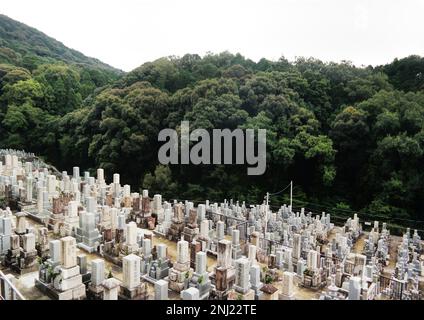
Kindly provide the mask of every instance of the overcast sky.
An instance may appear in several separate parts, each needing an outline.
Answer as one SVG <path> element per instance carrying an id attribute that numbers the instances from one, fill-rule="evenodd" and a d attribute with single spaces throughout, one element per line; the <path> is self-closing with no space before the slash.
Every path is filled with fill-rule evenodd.
<path id="1" fill-rule="evenodd" d="M 311 56 L 327 61 L 349 60 L 357 65 L 380 64 L 390 62 L 396 57 L 403 57 L 413 54 L 424 55 L 424 0 L 391 1 L 387 0 L 199 0 L 39 0 L 1 0 L 0 12 L 39 30 L 88 56 L 95 57 L 115 67 L 128 71 L 147 61 L 151 61 L 163 56 L 197 53 L 202 55 L 209 51 L 214 52 L 228 51 L 241 54 L 256 61 L 263 57 L 276 60 L 282 55 L 291 60 L 298 56 Z"/>

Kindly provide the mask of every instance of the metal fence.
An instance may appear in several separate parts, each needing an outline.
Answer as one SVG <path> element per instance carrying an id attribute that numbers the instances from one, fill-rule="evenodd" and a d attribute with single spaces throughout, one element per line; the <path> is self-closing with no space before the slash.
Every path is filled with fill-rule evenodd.
<path id="1" fill-rule="evenodd" d="M 10 280 L 1 270 L 0 273 L 0 300 L 25 300 L 24 296 L 23 296 Z"/>

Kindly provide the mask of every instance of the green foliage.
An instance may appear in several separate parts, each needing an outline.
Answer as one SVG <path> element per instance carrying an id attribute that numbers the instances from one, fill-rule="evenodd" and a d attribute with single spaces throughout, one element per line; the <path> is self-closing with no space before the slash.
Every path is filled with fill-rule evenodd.
<path id="1" fill-rule="evenodd" d="M 396 59 L 390 64 L 384 66 L 378 67 L 388 75 L 389 81 L 395 88 L 400 90 L 407 91 L 418 91 L 424 89 L 424 58 L 416 55 L 412 55 L 402 59 Z"/>
<path id="2" fill-rule="evenodd" d="M 5 209 L 7 204 L 6 205 L 6 200 L 4 196 L 1 196 L 0 199 L 0 208 Z"/>
<path id="3" fill-rule="evenodd" d="M 340 202 L 336 204 L 336 208 L 338 209 L 347 210 L 351 210 L 350 206 L 347 204 L 343 202 Z"/>
<path id="4" fill-rule="evenodd" d="M 154 193 L 161 193 L 164 197 L 169 199 L 172 198 L 177 190 L 177 183 L 173 182 L 171 169 L 167 166 L 163 165 L 159 165 L 155 168 L 154 175 L 148 172 L 145 176 L 142 183 L 142 188 L 150 190 Z"/>
<path id="5" fill-rule="evenodd" d="M 148 188 L 153 193 L 161 193 L 165 199 L 219 200 L 233 198 L 250 203 L 262 202 L 265 192 L 279 190 L 291 180 L 295 182 L 294 205 L 318 211 L 329 206 L 331 215 L 344 217 L 352 210 L 374 217 L 387 218 L 395 225 L 405 224 L 406 219 L 422 219 L 424 192 L 422 187 L 424 151 L 424 58 L 411 56 L 377 68 L 358 68 L 348 62 L 327 63 L 311 58 L 301 58 L 291 63 L 283 57 L 277 61 L 262 59 L 256 63 L 240 55 L 227 52 L 217 54 L 209 53 L 203 57 L 193 54 L 176 57 L 165 57 L 145 64 L 125 75 L 95 59 L 88 58 L 39 32 L 0 14 L 0 146 L 34 151 L 63 170 L 70 170 L 74 164 L 92 171 L 99 167 L 104 168 L 109 179 L 115 171 L 120 173 L 122 181 L 136 188 Z M 190 128 L 267 129 L 267 169 L 263 176 L 247 176 L 245 166 L 217 165 L 158 165 L 157 156 L 160 143 L 156 140 L 162 128 L 175 128 L 178 133 L 181 120 L 190 120 Z M 272 199 L 275 207 L 288 200 L 286 193 Z"/>
<path id="6" fill-rule="evenodd" d="M 71 64 L 77 64 L 85 66 L 95 67 L 102 70 L 119 74 L 122 72 L 96 59 L 87 57 L 81 53 L 72 49 L 67 48 L 63 44 L 56 40 L 47 36 L 41 32 L 22 23 L 16 21 L 4 15 L 0 14 L 0 63 L 6 63 L 23 67 L 32 71 L 42 64 L 54 63 L 59 61 Z"/>
<path id="7" fill-rule="evenodd" d="M 3 93 L 2 99 L 9 105 L 17 104 L 18 105 L 25 103 L 39 103 L 44 96 L 43 87 L 40 83 L 33 79 L 29 79 L 27 80 L 21 80 L 13 84 L 8 84 L 3 87 L 4 95 Z"/>
<path id="8" fill-rule="evenodd" d="M 265 276 L 265 284 L 271 284 L 273 281 L 273 279 L 271 275 L 267 274 Z"/>
<path id="9" fill-rule="evenodd" d="M 81 105 L 82 101 L 80 90 L 80 77 L 77 71 L 70 67 L 65 65 L 42 65 L 33 72 L 36 80 L 44 85 L 45 100 L 47 105 L 46 108 L 51 114 L 65 114 L 75 109 Z"/>
<path id="10" fill-rule="evenodd" d="M 303 275 L 312 276 L 313 274 L 313 270 L 306 268 L 303 273 L 305 274 Z"/>
<path id="11" fill-rule="evenodd" d="M 51 124 L 55 121 L 55 118 L 38 108 L 33 106 L 31 102 L 26 102 L 21 105 L 10 105 L 1 122 L 1 127 L 0 132 L 5 132 L 7 133 L 2 142 L 9 147 L 17 149 L 24 149 L 39 153 L 46 153 L 48 147 L 54 140 L 52 129 L 54 130 L 54 125 Z"/>

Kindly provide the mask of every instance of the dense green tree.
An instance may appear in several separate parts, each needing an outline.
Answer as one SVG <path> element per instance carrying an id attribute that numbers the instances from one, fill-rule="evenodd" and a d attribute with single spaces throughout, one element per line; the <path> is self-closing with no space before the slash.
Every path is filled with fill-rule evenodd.
<path id="1" fill-rule="evenodd" d="M 64 65 L 42 65 L 34 72 L 36 80 L 44 85 L 44 94 L 47 104 L 46 109 L 52 114 L 58 114 L 62 115 L 75 109 L 81 105 L 82 99 L 80 91 L 80 77 L 78 72 L 71 67 Z"/>
<path id="2" fill-rule="evenodd" d="M 36 80 L 32 79 L 26 80 L 21 80 L 13 84 L 9 83 L 4 86 L 3 89 L 4 92 L 2 96 L 2 100 L 8 105 L 19 105 L 27 102 L 36 104 L 41 105 L 43 101 L 44 97 L 44 86 Z"/>
<path id="3" fill-rule="evenodd" d="M 6 138 L 1 142 L 11 148 L 24 149 L 39 154 L 49 155 L 49 148 L 54 142 L 55 131 L 53 125 L 55 118 L 42 110 L 33 106 L 28 100 L 21 105 L 18 106 L 14 105 L 10 105 L 1 123 L 3 129 L 8 133 Z"/>
<path id="4" fill-rule="evenodd" d="M 402 59 L 396 59 L 391 63 L 384 66 L 377 67 L 387 74 L 387 75 L 391 84 L 397 89 L 405 91 L 418 91 L 424 89 L 424 58 L 416 55 L 412 55 Z"/>
<path id="5" fill-rule="evenodd" d="M 172 174 L 171 169 L 167 166 L 159 165 L 155 168 L 153 176 L 150 172 L 145 175 L 141 185 L 141 187 L 147 189 L 153 193 L 159 193 L 163 195 L 167 199 L 171 199 L 176 196 L 177 189 L 177 185 L 172 178 Z"/>
<path id="6" fill-rule="evenodd" d="M 108 179 L 118 171 L 124 184 L 129 183 L 135 188 L 148 188 L 153 193 L 161 193 L 165 199 L 183 199 L 220 201 L 231 198 L 257 203 L 263 202 L 264 193 L 280 190 L 293 179 L 295 204 L 316 211 L 325 210 L 343 222 L 352 209 L 371 218 L 388 220 L 397 225 L 407 225 L 410 219 L 423 220 L 424 198 L 422 163 L 424 159 L 424 94 L 422 90 L 422 58 L 414 56 L 399 60 L 385 66 L 360 68 L 348 62 L 327 63 L 311 58 L 300 58 L 291 63 L 283 57 L 277 61 L 262 59 L 256 63 L 240 55 L 227 52 L 204 55 L 188 54 L 181 57 L 165 57 L 146 63 L 129 73 L 122 75 L 100 64 L 76 61 L 85 58 L 69 53 L 68 62 L 55 56 L 55 48 L 49 49 L 42 46 L 39 51 L 23 49 L 8 40 L 8 49 L 0 49 L 0 146 L 24 149 L 38 153 L 63 170 L 70 170 L 75 164 L 93 172 L 99 167 L 105 168 Z M 267 129 L 267 171 L 261 176 L 247 176 L 247 165 L 158 165 L 158 134 L 163 127 L 179 130 L 182 120 L 190 120 L 190 129 Z M 276 207 L 288 200 L 287 195 L 283 193 L 271 199 Z"/>

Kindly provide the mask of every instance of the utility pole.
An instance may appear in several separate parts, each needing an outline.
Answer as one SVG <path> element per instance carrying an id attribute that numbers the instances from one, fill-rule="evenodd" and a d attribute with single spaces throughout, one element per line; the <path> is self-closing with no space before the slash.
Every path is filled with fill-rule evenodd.
<path id="1" fill-rule="evenodd" d="M 293 206 L 292 202 L 293 196 L 293 181 L 291 181 L 290 186 L 290 203 L 291 211 L 293 211 Z"/>
<path id="2" fill-rule="evenodd" d="M 267 231 L 268 216 L 268 212 L 269 198 L 269 192 L 267 192 L 266 197 L 266 206 L 265 219 L 265 223 L 264 238 L 265 238 Z"/>

